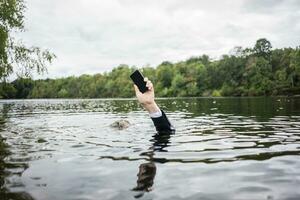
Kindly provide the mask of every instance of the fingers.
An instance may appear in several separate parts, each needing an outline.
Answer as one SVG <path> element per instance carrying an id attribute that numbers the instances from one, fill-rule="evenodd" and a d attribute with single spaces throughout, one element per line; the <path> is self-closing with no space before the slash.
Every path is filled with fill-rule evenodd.
<path id="1" fill-rule="evenodd" d="M 146 77 L 145 76 L 144 80 L 146 83 L 146 87 L 151 91 L 153 89 L 153 85 L 151 81 Z"/>
<path id="2" fill-rule="evenodd" d="M 146 83 L 146 87 L 150 90 L 154 89 L 153 88 L 153 85 L 151 81 L 147 81 Z"/>

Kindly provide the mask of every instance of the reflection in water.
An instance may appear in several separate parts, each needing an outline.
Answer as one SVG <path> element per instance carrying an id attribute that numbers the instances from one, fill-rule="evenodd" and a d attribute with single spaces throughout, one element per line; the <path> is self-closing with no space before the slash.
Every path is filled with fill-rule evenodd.
<path id="1" fill-rule="evenodd" d="M 162 99 L 158 100 L 161 107 L 166 110 L 169 118 L 177 129 L 176 134 L 171 136 L 152 135 L 155 129 L 148 115 L 138 105 L 135 99 L 121 100 L 50 100 L 0 101 L 1 114 L 0 119 L 0 182 L 0 199 L 43 199 L 47 200 L 58 199 L 70 200 L 79 199 L 96 199 L 101 196 L 101 199 L 132 199 L 133 194 L 142 199 L 173 199 L 177 197 L 181 199 L 264 199 L 271 197 L 275 199 L 299 199 L 300 175 L 300 98 L 276 98 L 204 98 Z M 109 124 L 120 119 L 127 119 L 131 125 L 125 130 L 112 129 Z M 149 192 L 155 184 L 155 189 Z"/>
<path id="2" fill-rule="evenodd" d="M 26 165 L 10 162 L 12 163 L 5 162 L 5 160 L 10 154 L 7 144 L 5 144 L 5 140 L 0 134 L 0 199 L 3 200 L 33 200 L 33 198 L 27 193 L 22 191 L 18 192 L 14 192 L 10 191 L 9 187 L 15 187 L 13 188 L 22 187 L 22 185 L 20 186 L 16 183 L 13 182 L 15 177 L 20 177 L 25 169 Z M 6 123 L 8 119 L 8 113 L 10 110 L 11 105 L 9 104 L 4 104 L 1 109 L 0 122 L 0 131 L 3 131 L 5 129 Z"/>
<path id="3" fill-rule="evenodd" d="M 135 191 L 144 191 L 148 192 L 152 190 L 152 188 L 151 188 L 154 182 L 154 180 L 156 173 L 156 165 L 152 162 L 148 162 L 150 163 L 144 163 L 139 166 L 139 171 L 137 175 L 138 176 L 137 185 L 135 188 L 132 189 Z"/>
<path id="4" fill-rule="evenodd" d="M 134 198 L 139 198 L 143 196 L 144 192 L 148 192 L 152 190 L 152 187 L 154 183 L 154 179 L 156 174 L 157 169 L 154 160 L 155 151 L 159 152 L 159 151 L 163 152 L 168 150 L 163 149 L 168 146 L 170 135 L 166 134 L 155 134 L 151 140 L 150 140 L 153 144 L 154 145 L 149 148 L 149 151 L 142 153 L 141 156 L 147 156 L 149 160 L 149 162 L 141 164 L 139 167 L 139 171 L 137 175 L 138 176 L 137 185 L 133 190 L 136 191 L 141 191 L 141 193 L 137 194 Z"/>

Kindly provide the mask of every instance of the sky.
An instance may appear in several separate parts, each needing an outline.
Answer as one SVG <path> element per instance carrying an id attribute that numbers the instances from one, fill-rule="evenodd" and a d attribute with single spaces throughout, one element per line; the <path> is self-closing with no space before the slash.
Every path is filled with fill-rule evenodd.
<path id="1" fill-rule="evenodd" d="M 17 37 L 21 38 L 28 47 L 32 45 L 51 50 L 57 57 L 53 63 L 48 68 L 48 74 L 37 77 L 42 78 L 50 77 L 54 78 L 74 75 L 102 73 L 122 64 L 141 67 L 147 65 L 154 67 L 164 61 L 177 62 L 195 56 L 206 54 L 214 59 L 218 59 L 224 54 L 228 54 L 235 46 L 252 47 L 258 38 L 267 38 L 275 48 L 300 46 L 300 0 L 228 0 L 224 1 L 218 0 L 62 0 L 27 0 L 26 4 L 25 23 L 26 31 L 18 34 Z"/>

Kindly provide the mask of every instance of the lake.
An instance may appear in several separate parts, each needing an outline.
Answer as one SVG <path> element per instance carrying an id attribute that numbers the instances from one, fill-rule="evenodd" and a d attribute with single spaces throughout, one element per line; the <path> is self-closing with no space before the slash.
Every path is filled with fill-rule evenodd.
<path id="1" fill-rule="evenodd" d="M 224 200 L 237 199 L 295 200 L 300 198 L 300 98 L 270 97 L 261 97 L 257 98 L 173 98 L 156 100 L 176 128 L 176 133 L 168 136 L 156 135 L 155 129 L 149 116 L 139 105 L 135 99 L 121 99 L 47 100 L 4 100 L 0 101 L 0 184 L 0 200 L 14 199 L 61 200 L 106 199 L 186 199 Z M 109 126 L 118 119 L 127 119 L 131 125 L 126 130 L 119 130 Z"/>

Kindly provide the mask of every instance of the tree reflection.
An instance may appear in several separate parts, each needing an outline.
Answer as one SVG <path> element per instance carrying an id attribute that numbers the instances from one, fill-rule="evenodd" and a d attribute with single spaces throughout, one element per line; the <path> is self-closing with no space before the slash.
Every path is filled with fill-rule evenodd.
<path id="1" fill-rule="evenodd" d="M 155 162 L 160 162 L 160 159 L 158 159 L 154 158 L 155 152 L 166 152 L 168 151 L 164 148 L 167 147 L 169 142 L 170 136 L 169 134 L 155 134 L 151 140 L 150 141 L 153 145 L 151 146 L 147 152 L 145 152 L 141 153 L 141 156 L 146 156 L 149 158 L 149 162 L 141 164 L 139 167 L 139 171 L 137 175 L 138 177 L 137 182 L 137 186 L 132 189 L 134 191 L 139 191 L 141 192 L 133 197 L 138 198 L 139 198 L 143 196 L 145 192 L 148 192 L 152 190 L 152 187 L 154 183 L 154 179 L 156 174 L 157 168 L 155 164 Z"/>
<path id="2" fill-rule="evenodd" d="M 29 193 L 23 192 L 13 192 L 8 188 L 6 183 L 9 182 L 7 178 L 13 175 L 13 174 L 14 173 L 10 172 L 12 168 L 16 167 L 20 167 L 11 163 L 7 163 L 5 160 L 10 154 L 8 145 L 5 142 L 5 138 L 3 138 L 1 133 L 5 130 L 6 124 L 9 117 L 8 113 L 11 109 L 11 104 L 2 104 L 0 108 L 1 109 L 0 114 L 0 199 L 3 200 L 31 200 L 35 199 L 28 194 Z"/>

